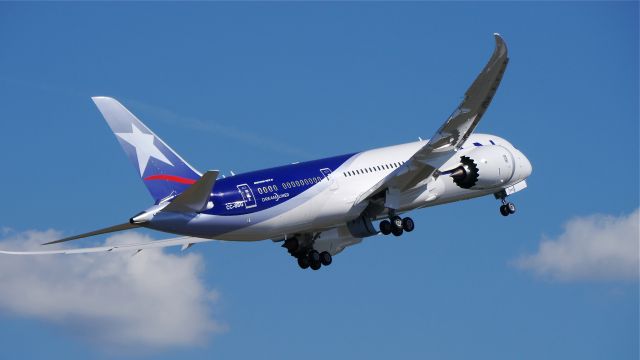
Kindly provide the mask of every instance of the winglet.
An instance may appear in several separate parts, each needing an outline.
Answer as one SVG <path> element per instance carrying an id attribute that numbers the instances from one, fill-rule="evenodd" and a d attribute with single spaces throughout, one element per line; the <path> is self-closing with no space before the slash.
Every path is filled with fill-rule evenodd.
<path id="1" fill-rule="evenodd" d="M 201 178 L 179 195 L 173 199 L 171 203 L 161 210 L 163 211 L 176 212 L 199 213 L 206 209 L 210 198 L 212 189 L 219 174 L 219 170 L 209 170 Z"/>
<path id="2" fill-rule="evenodd" d="M 428 145 L 433 149 L 447 149 L 450 147 L 459 148 L 463 144 L 473 131 L 489 106 L 499 86 L 509 60 L 507 46 L 500 34 L 494 32 L 495 44 L 495 48 L 491 57 L 483 69 L 465 93 L 465 96 L 462 102 L 456 109 L 449 118 L 431 138 Z"/>

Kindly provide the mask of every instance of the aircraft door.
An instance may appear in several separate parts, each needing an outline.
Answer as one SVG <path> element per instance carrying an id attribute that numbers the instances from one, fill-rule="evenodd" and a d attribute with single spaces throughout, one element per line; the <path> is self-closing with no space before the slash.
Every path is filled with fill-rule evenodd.
<path id="1" fill-rule="evenodd" d="M 249 209 L 257 206 L 256 200 L 254 195 L 251 189 L 248 184 L 242 184 L 237 186 L 238 190 L 240 193 L 242 197 L 245 204 L 245 208 Z"/>
<path id="2" fill-rule="evenodd" d="M 332 172 L 331 169 L 327 168 L 322 168 L 324 169 L 320 169 L 320 171 L 327 180 L 328 181 L 330 182 L 330 188 L 331 190 L 335 190 L 338 189 L 338 185 L 336 179 L 335 180 L 334 176 L 331 176 Z"/>

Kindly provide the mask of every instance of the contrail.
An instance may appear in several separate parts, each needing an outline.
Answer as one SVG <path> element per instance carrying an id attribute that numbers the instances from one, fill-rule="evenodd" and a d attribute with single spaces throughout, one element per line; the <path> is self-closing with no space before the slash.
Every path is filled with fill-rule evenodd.
<path id="1" fill-rule="evenodd" d="M 298 160 L 301 156 L 309 158 L 313 156 L 300 148 L 287 145 L 286 140 L 270 139 L 258 134 L 249 132 L 245 129 L 241 129 L 226 125 L 210 120 L 203 120 L 198 118 L 180 115 L 170 110 L 156 106 L 129 99 L 127 102 L 148 113 L 152 114 L 154 120 L 158 120 L 172 125 L 176 125 L 199 131 L 204 131 L 213 134 L 221 136 L 244 143 L 248 145 L 286 155 L 294 155 Z"/>

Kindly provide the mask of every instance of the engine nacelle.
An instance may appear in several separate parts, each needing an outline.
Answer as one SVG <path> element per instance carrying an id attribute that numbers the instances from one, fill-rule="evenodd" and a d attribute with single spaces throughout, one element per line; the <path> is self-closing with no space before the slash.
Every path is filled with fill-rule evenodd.
<path id="1" fill-rule="evenodd" d="M 351 235 L 356 238 L 361 238 L 371 236 L 379 234 L 377 230 L 373 225 L 371 219 L 361 216 L 356 219 L 348 222 L 346 225 Z"/>
<path id="2" fill-rule="evenodd" d="M 497 145 L 485 146 L 477 147 L 460 157 L 460 166 L 452 170 L 450 174 L 455 184 L 464 189 L 476 189 L 480 190 L 496 188 L 507 183 L 512 179 L 514 172 L 514 159 L 512 154 L 507 148 Z"/>

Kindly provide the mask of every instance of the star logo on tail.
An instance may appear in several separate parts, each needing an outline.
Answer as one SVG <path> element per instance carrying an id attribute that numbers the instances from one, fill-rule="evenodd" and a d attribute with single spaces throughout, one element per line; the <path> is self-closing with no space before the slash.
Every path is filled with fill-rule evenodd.
<path id="1" fill-rule="evenodd" d="M 154 145 L 154 135 L 144 133 L 132 122 L 132 133 L 116 133 L 117 136 L 131 145 L 135 148 L 138 163 L 141 177 L 143 175 L 149 160 L 152 157 L 165 163 L 173 166 L 172 162 Z"/>

